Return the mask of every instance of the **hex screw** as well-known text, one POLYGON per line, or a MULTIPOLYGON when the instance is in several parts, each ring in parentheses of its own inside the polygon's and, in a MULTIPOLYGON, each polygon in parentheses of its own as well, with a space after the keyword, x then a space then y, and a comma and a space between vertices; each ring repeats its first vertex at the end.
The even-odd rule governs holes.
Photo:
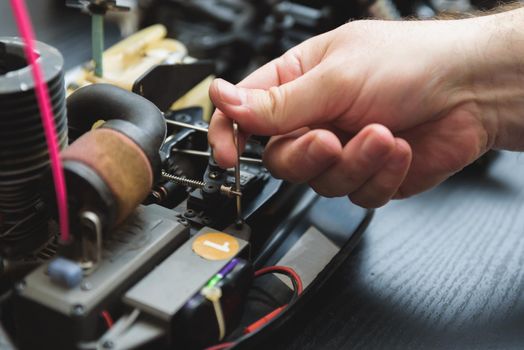
POLYGON ((15 284, 14 289, 16 293, 20 294, 24 291, 26 284, 24 280, 21 280, 15 284))
POLYGON ((84 315, 85 310, 83 305, 79 304, 75 304, 72 309, 72 315, 75 316, 80 316, 84 315))
POLYGON ((82 291, 88 291, 92 289, 92 284, 88 281, 83 281, 80 287, 82 291))

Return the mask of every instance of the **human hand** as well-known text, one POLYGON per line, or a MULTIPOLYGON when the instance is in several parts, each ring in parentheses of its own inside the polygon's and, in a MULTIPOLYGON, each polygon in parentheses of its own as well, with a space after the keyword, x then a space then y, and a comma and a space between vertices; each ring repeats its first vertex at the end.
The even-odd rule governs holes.
POLYGON ((220 79, 213 82, 209 94, 217 109, 210 124, 209 139, 218 163, 224 167, 233 167, 236 157, 231 128, 231 119, 238 121, 244 141, 249 134, 272 135, 264 154, 264 163, 274 176, 295 182, 307 182, 315 191, 325 196, 348 196, 354 203, 366 207, 379 207, 392 198, 406 197, 431 188, 476 159, 496 143, 500 147, 508 147, 504 140, 496 139, 500 128, 501 108, 496 95, 523 97, 521 78, 492 78, 499 62, 488 54, 501 55, 505 45, 493 45, 485 31, 499 27, 496 22, 501 20, 498 15, 465 20, 408 22, 356 21, 306 41, 248 76, 236 87, 220 79))

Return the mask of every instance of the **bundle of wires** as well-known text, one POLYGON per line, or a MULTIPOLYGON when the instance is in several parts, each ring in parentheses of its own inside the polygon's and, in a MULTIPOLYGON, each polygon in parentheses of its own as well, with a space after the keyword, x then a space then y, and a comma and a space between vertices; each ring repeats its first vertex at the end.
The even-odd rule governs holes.
POLYGON ((293 295, 291 299, 291 302, 295 301, 302 292, 303 290, 303 285, 300 277, 292 268, 284 266, 269 266, 256 271, 254 275, 256 278, 264 275, 271 274, 281 274, 289 277, 292 283, 293 287, 293 295))
POLYGON ((47 86, 44 81, 42 71, 38 61, 38 57, 34 45, 34 35, 32 26, 24 0, 10 0, 10 2, 18 29, 25 43, 24 50, 27 61, 32 73, 35 84, 36 95, 39 107, 50 159, 54 183, 56 191, 56 196, 59 215, 61 238, 63 242, 69 241, 69 223, 67 203, 67 195, 64 174, 59 153, 58 139, 49 95, 47 86))
POLYGON ((289 303, 279 307, 269 313, 251 324, 244 329, 244 336, 237 340, 230 342, 226 342, 209 347, 205 350, 220 350, 227 349, 234 346, 241 341, 251 333, 259 329, 271 321, 276 317, 287 307, 295 302, 303 291, 303 285, 300 277, 292 268, 284 266, 269 266, 256 271, 254 275, 255 278, 269 274, 281 274, 289 277, 293 286, 293 294, 289 303))

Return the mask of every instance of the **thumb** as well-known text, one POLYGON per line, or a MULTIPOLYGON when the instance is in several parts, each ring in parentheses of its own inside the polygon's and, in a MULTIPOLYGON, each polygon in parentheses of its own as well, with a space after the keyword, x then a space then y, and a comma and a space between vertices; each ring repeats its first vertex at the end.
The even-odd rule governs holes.
POLYGON ((335 116, 329 109, 329 97, 332 96, 328 84, 324 85, 325 76, 320 73, 319 65, 303 75, 294 80, 279 86, 273 86, 266 90, 262 89, 252 89, 235 86, 221 79, 215 79, 210 88, 210 97, 216 107, 228 117, 238 122, 243 132, 261 135, 278 135, 290 132, 301 127, 328 122, 320 117, 335 116))

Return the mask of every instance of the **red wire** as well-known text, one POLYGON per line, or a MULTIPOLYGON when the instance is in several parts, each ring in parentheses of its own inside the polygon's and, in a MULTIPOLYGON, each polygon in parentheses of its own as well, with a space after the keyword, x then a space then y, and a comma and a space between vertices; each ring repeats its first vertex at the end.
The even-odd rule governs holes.
MULTIPOLYGON (((291 275, 296 282, 297 286, 297 292, 300 296, 303 290, 303 284, 299 275, 292 268, 284 266, 270 266, 257 270, 254 275, 256 277, 269 273, 274 272, 284 272, 288 275, 291 275)), ((244 334, 252 332, 266 324, 276 317, 287 305, 286 304, 272 311, 258 320, 254 322, 245 328, 244 334)), ((226 349, 235 345, 234 341, 215 345, 211 347, 206 348, 205 350, 219 350, 226 349)))
POLYGON ((235 343, 233 342, 225 342, 227 343, 223 343, 212 346, 205 349, 206 350, 221 350, 226 349, 235 345, 235 343))
POLYGON ((47 87, 44 81, 41 69, 37 59, 37 56, 34 45, 34 35, 32 26, 24 0, 10 0, 11 5, 18 29, 25 43, 24 48, 25 55, 31 70, 35 84, 35 90, 39 107, 46 140, 50 157, 52 171, 56 194, 60 226, 61 240, 65 242, 69 241, 69 223, 67 203, 67 195, 63 170, 59 153, 58 139, 55 126, 52 108, 47 87))
POLYGON ((298 288, 297 293, 301 294, 303 290, 303 285, 300 277, 292 268, 284 266, 269 266, 256 271, 254 276, 257 277, 264 274, 271 272, 285 272, 290 275, 296 280, 298 288))
MULTIPOLYGON (((274 272, 284 272, 291 276, 296 281, 297 287, 297 292, 299 296, 303 290, 303 285, 300 276, 292 268, 284 266, 269 266, 256 271, 255 273, 255 277, 269 273, 274 272)), ((280 314, 285 307, 287 307, 287 304, 272 311, 258 320, 254 322, 245 328, 244 330, 244 334, 252 332, 268 323, 280 314)))
POLYGON ((103 310, 101 313, 101 315, 103 318, 106 324, 108 329, 112 327, 114 323, 114 322, 110 314, 107 310, 103 310))
POLYGON ((258 329, 263 326, 269 322, 282 312, 282 310, 289 304, 286 304, 272 311, 258 320, 254 322, 246 327, 245 328, 243 333, 246 334, 250 333, 258 329))

